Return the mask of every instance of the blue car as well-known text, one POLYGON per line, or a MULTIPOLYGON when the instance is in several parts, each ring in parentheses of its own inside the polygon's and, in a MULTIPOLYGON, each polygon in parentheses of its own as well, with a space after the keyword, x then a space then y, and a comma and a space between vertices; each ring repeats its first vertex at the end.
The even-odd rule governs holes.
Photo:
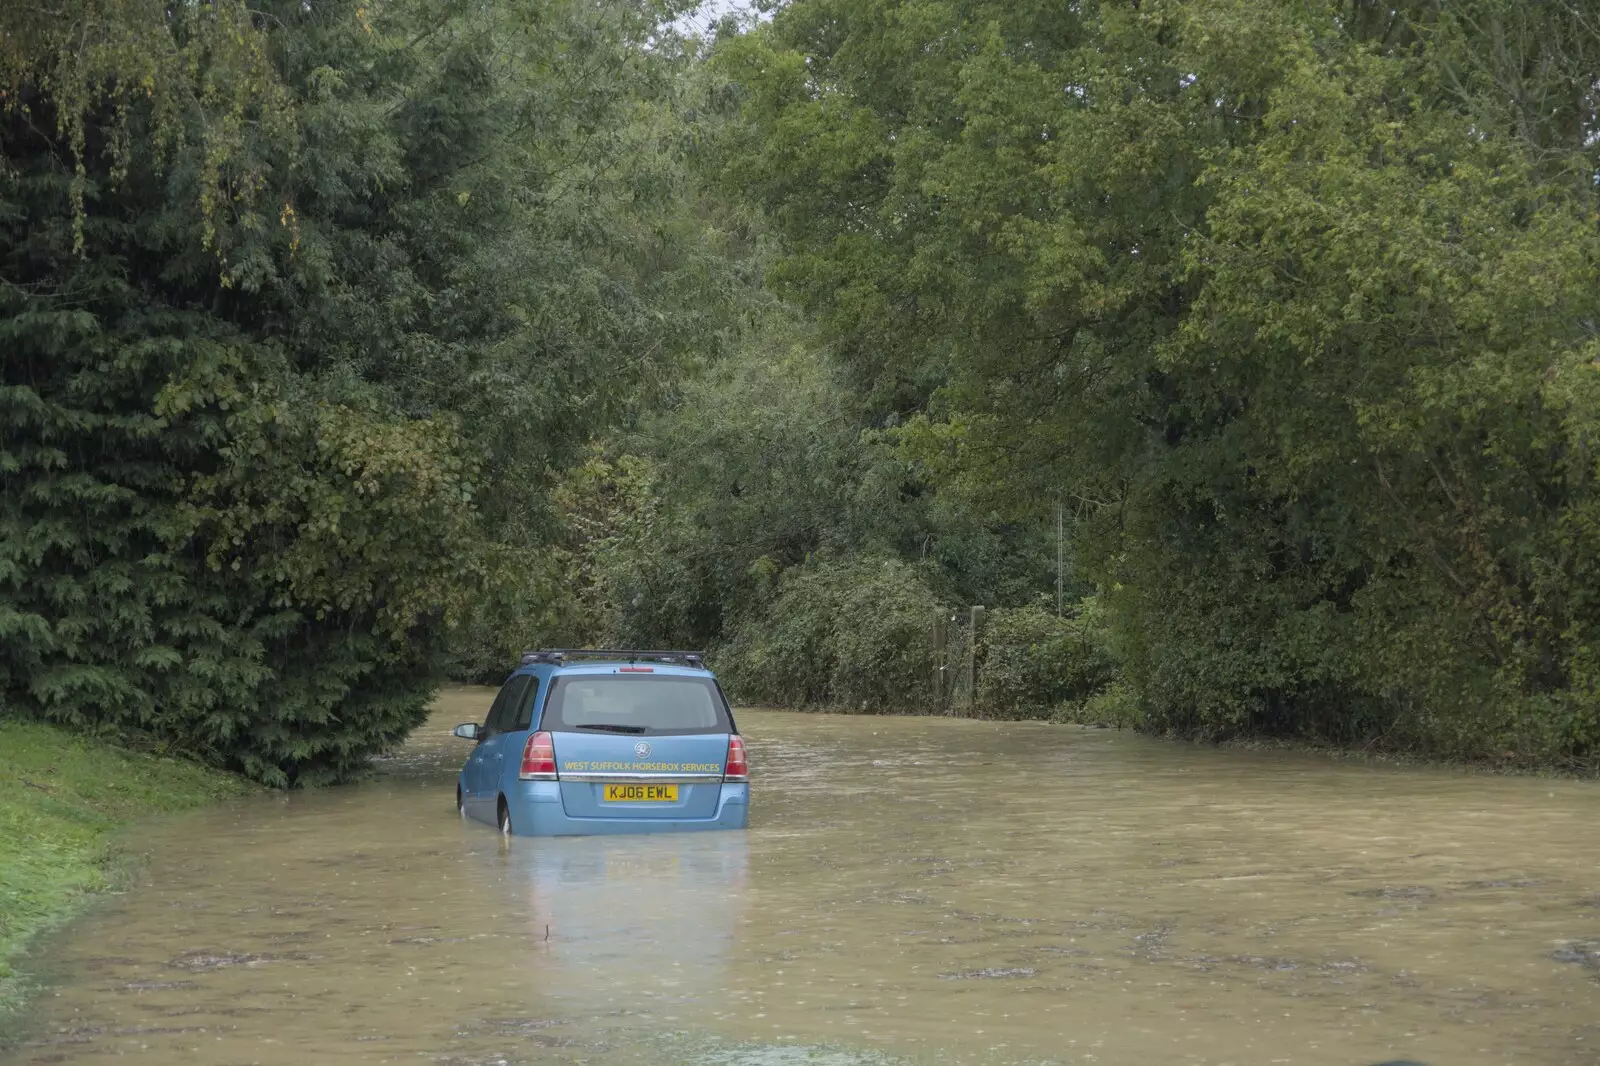
POLYGON ((497 826, 507 835, 573 835, 745 828, 748 824, 748 760, 727 699, 697 652, 562 650, 529 651, 496 697, 484 723, 458 725, 454 735, 477 742, 458 779, 457 804, 461 814, 497 826))

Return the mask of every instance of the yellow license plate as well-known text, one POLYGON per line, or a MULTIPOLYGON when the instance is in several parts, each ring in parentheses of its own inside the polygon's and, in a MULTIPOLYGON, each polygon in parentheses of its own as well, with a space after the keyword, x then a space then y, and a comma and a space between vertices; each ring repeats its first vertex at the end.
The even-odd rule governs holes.
POLYGON ((630 784, 605 784, 604 789, 604 802, 676 802, 678 798, 678 786, 674 784, 662 785, 630 784))

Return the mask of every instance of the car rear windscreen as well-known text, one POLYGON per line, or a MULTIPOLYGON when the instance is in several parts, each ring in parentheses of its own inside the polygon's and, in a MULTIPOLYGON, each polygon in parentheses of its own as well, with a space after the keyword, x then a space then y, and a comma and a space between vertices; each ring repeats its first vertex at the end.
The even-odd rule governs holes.
POLYGON ((622 675, 578 676, 557 677, 540 728, 552 731, 612 732, 622 735, 655 735, 721 733, 732 732, 728 712, 718 689, 709 678, 664 675, 628 676, 622 675))

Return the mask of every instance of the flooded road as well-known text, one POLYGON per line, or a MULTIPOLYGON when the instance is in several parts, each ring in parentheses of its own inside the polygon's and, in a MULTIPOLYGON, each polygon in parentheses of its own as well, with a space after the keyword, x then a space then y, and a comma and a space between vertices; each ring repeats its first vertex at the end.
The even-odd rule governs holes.
POLYGON ((737 1064, 1288 1064, 1356 1066, 1403 1058, 1437 1066, 1600 1066, 1600 785, 1368 767, 1313 756, 1195 749, 1117 733, 1017 723, 742 713, 755 775, 750 831, 676 836, 511 840, 454 816, 452 777, 468 746, 447 734, 458 721, 481 720, 493 692, 459 689, 376 780, 358 787, 256 799, 158 825, 135 841, 154 855, 141 883, 56 939, 50 956, 58 983, 41 996, 25 1042, 0 1056, 7 1064, 116 1061, 137 1064, 737 1064))

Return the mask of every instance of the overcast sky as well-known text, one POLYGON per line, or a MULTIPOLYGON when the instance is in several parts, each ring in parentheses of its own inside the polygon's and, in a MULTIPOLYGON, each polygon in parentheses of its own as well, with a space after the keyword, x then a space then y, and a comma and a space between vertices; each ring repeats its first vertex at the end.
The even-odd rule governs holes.
POLYGON ((715 19, 726 13, 745 10, 751 6, 750 0, 706 0, 701 9, 702 15, 715 19))
POLYGON ((715 24, 716 21, 726 14, 746 11, 751 8, 751 0, 705 0, 697 12, 684 18, 683 22, 686 27, 693 27, 704 30, 715 24))

